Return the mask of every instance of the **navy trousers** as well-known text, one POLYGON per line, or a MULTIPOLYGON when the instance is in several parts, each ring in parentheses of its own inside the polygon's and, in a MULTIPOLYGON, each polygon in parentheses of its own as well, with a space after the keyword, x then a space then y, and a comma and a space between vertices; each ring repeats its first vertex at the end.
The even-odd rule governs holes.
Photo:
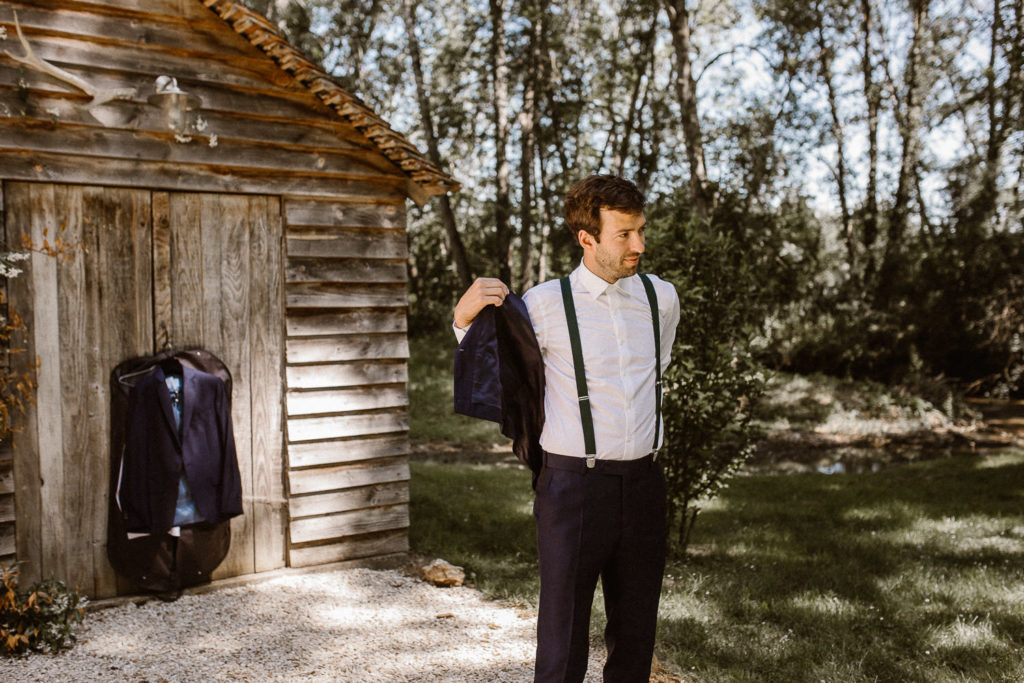
POLYGON ((545 453, 534 502, 541 581, 535 683, 581 683, 588 664, 590 615, 597 579, 601 578, 608 621, 605 634, 608 656, 603 672, 604 683, 645 683, 649 680, 666 549, 666 482, 660 465, 649 456, 637 461, 597 461, 595 468, 587 469, 584 459, 545 453))

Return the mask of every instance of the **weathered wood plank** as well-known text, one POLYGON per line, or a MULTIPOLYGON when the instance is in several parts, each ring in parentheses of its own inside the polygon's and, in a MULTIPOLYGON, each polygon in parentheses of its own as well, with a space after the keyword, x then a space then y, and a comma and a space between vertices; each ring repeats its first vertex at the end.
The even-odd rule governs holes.
POLYGON ((170 344, 182 348, 203 346, 203 316, 204 284, 201 233, 200 194, 172 193, 168 199, 168 216, 171 235, 171 286, 172 300, 170 334, 170 344))
MULTIPOLYGON (((0 524, 0 561, 9 566, 12 564, 17 552, 16 537, 16 531, 15 524, 0 524)), ((23 582, 34 581, 29 573, 27 565, 22 565, 19 579, 23 582)), ((16 556, 20 559, 20 554, 16 556)))
POLYGON ((341 466, 290 471, 288 475, 290 491, 293 496, 316 493, 394 482, 407 481, 409 477, 409 468, 406 459, 401 459, 397 462, 392 458, 374 466, 370 462, 356 466, 341 466))
MULTIPOLYGON (((188 84, 188 91, 202 100, 202 115, 215 130, 228 131, 228 137, 315 146, 323 142, 326 149, 345 148, 379 151, 368 138, 307 92, 237 89, 212 81, 208 83, 195 81, 188 84), (273 135, 282 135, 279 141, 273 135)), ((61 121, 66 115, 71 122, 135 129, 163 130, 167 127, 162 112, 147 103, 147 95, 154 87, 148 77, 141 82, 126 79, 126 75, 68 64, 61 68, 101 89, 136 87, 140 92, 134 98, 112 101, 87 112, 82 108, 91 98, 69 84, 35 70, 24 70, 12 62, 0 60, 0 90, 7 93, 0 111, 4 116, 28 116, 53 123, 52 109, 61 121), (28 99, 17 95, 28 91, 28 99)))
POLYGON ((284 567, 286 557, 286 532, 283 449, 284 432, 282 400, 283 330, 284 323, 283 288, 283 233, 280 199, 273 197, 257 198, 249 200, 250 256, 250 307, 252 388, 251 397, 253 466, 252 485, 254 544, 254 569, 258 572, 284 567))
POLYGON ((407 332, 407 317, 404 312, 391 309, 383 310, 354 310, 330 312, 326 313, 320 312, 289 311, 286 321, 286 332, 289 337, 334 335, 339 334, 361 334, 407 332))
POLYGON ((153 192, 152 197, 152 218, 153 318, 154 338, 157 349, 169 348, 172 344, 173 313, 172 274, 172 237, 170 227, 170 212, 169 195, 165 192, 153 192))
POLYGON ((301 392, 289 391, 287 395, 287 415, 292 416, 325 414, 388 408, 403 407, 408 405, 408 396, 404 385, 378 386, 369 388, 340 389, 323 391, 301 392))
POLYGON ((375 230, 364 228, 362 229, 325 229, 309 230, 289 229, 287 236, 288 257, 342 258, 404 259, 408 256, 406 232, 399 230, 375 230))
POLYGON ((101 184, 109 186, 147 187, 171 190, 267 194, 297 194, 332 197, 342 200, 362 200, 378 198, 390 201, 405 196, 405 179, 399 177, 371 182, 343 177, 322 177, 312 173, 300 175, 275 174, 237 169, 227 166, 181 164, 123 159, 82 158, 65 154, 9 152, 0 147, 0 168, 4 168, 4 178, 45 182, 57 179, 63 182, 85 184, 101 184))
MULTIPOLYGON (((39 567, 45 575, 65 576, 67 568, 65 551, 67 544, 64 523, 63 421, 61 415, 61 379, 57 265, 54 257, 38 252, 32 252, 33 297, 31 305, 35 315, 35 350, 40 362, 36 372, 37 388, 36 396, 39 461, 39 475, 42 554, 39 567)), ((52 185, 40 185, 31 189, 30 216, 32 241, 34 245, 53 244, 63 220, 57 189, 52 185)))
POLYGON ((14 522, 16 518, 15 509, 14 496, 11 494, 0 494, 0 524, 14 522))
MULTIPOLYGON (((91 508, 93 497, 106 501, 106 488, 97 484, 109 479, 107 469, 91 477, 90 460, 106 462, 109 450, 103 438, 104 425, 95 424, 97 418, 105 416, 106 393, 93 380, 92 371, 99 362, 99 285, 108 275, 101 272, 99 234, 110 228, 114 217, 95 205, 85 213, 82 187, 56 186, 54 198, 63 209, 64 239, 77 247, 71 258, 57 261, 58 289, 57 312, 59 316, 59 357, 61 384, 62 471, 64 476, 60 515, 64 523, 66 573, 59 574, 60 579, 94 597, 93 536, 94 514, 91 508)), ((116 324, 115 319, 104 323, 116 324)))
POLYGON ((349 335, 321 338, 300 338, 290 339, 286 342, 288 363, 316 363, 379 359, 404 359, 409 357, 408 339, 404 334, 384 334, 380 335, 349 335))
POLYGON ((405 283, 407 279, 407 263, 399 260, 333 259, 293 258, 288 259, 286 278, 288 282, 328 282, 351 283, 405 283))
POLYGON ((294 149, 278 146, 269 152, 265 145, 227 137, 220 140, 219 133, 231 133, 207 128, 190 142, 181 142, 175 139, 174 133, 166 128, 154 132, 83 126, 66 123, 58 127, 51 122, 35 121, 18 118, 6 118, 0 130, 0 146, 10 151, 70 154, 86 158, 132 158, 138 162, 173 163, 193 165, 220 165, 236 172, 293 173, 376 181, 384 179, 399 172, 394 164, 379 154, 356 149, 330 151, 326 150, 294 149), (219 134, 216 145, 211 144, 209 135, 219 134))
MULTIPOLYGON (((38 415, 35 403, 30 403, 26 408, 26 412, 16 446, 13 450, 13 480, 15 491, 16 516, 20 521, 15 528, 6 527, 15 533, 17 558, 23 563, 21 570, 21 580, 30 583, 41 579, 42 536, 38 415)), ((11 354, 12 369, 19 374, 34 373, 35 346, 34 283, 33 260, 24 263, 23 274, 7 282, 11 309, 18 312, 24 320, 26 327, 15 335, 11 347, 24 349, 23 353, 11 354)), ((32 184, 4 182, 5 227, 8 244, 21 245, 23 238, 31 238, 32 184)))
POLYGON ((231 370, 233 378, 232 420, 243 496, 243 514, 231 521, 232 538, 229 553, 220 566, 212 573, 212 579, 254 572, 253 467, 251 396, 252 389, 249 286, 252 279, 250 272, 250 230, 249 199, 243 196, 203 194, 201 198, 201 230, 203 277, 203 336, 209 349, 221 358, 231 370))
POLYGON ((9 494, 13 494, 15 490, 14 481, 14 474, 11 460, 0 465, 0 495, 9 494))
POLYGON ((214 15, 186 22, 177 16, 150 14, 142 16, 121 13, 117 18, 97 11, 97 7, 79 8, 47 6, 34 2, 17 8, 19 21, 26 36, 47 35, 77 36, 91 43, 132 45, 142 49, 155 49, 171 51, 181 55, 201 53, 229 54, 239 61, 268 62, 267 56, 214 15))
POLYGON ((408 382, 408 372, 406 362, 354 362, 352 363, 296 366, 286 368, 287 384, 290 389, 308 389, 408 382))
POLYGON ((407 455, 410 450, 409 441, 406 435, 361 439, 291 444, 287 447, 289 458, 289 467, 294 468, 303 468, 329 466, 388 457, 407 455))
MULTIPOLYGON (((210 78, 210 63, 216 63, 216 78, 221 84, 265 91, 269 82, 278 88, 297 90, 304 89, 291 75, 277 67, 269 58, 253 58, 248 56, 163 49, 160 44, 149 44, 143 51, 136 45, 106 40, 101 51, 85 36, 48 34, 27 28, 24 32, 34 51, 40 58, 62 68, 68 64, 92 69, 117 71, 128 74, 149 85, 160 74, 174 74, 183 87, 190 81, 204 82, 210 78)), ((12 25, 8 30, 14 34, 12 25)))
MULTIPOLYGON (((350 125, 332 118, 333 114, 316 112, 302 107, 300 103, 220 90, 207 93, 199 88, 192 91, 203 100, 204 107, 200 115, 206 123, 203 139, 192 144, 206 144, 210 133, 217 133, 220 141, 247 142, 308 152, 318 150, 351 150, 353 154, 382 156, 367 138, 350 125)), ((59 122, 89 126, 117 127, 132 130, 166 131, 166 116, 161 110, 148 104, 142 96, 132 100, 120 100, 104 105, 102 109, 88 110, 82 107, 82 98, 77 96, 78 91, 55 91, 58 85, 25 83, 30 93, 27 100, 16 86, 15 72, 0 65, 0 118, 28 119, 53 127, 59 122)), ((90 73, 85 77, 99 87, 103 86, 102 75, 90 73)), ((122 83, 109 78, 109 87, 122 83)))
POLYGON ((407 531, 403 529, 353 538, 348 538, 336 543, 289 549, 289 565, 293 567, 305 567, 352 559, 376 557, 389 554, 407 552, 409 548, 407 531))
POLYGON ((349 227, 406 228, 406 216, 404 204, 381 205, 377 204, 359 204, 335 202, 314 202, 295 199, 290 199, 285 202, 285 217, 289 227, 306 226, 349 227))
POLYGON ((368 308, 372 307, 391 308, 403 308, 407 306, 407 298, 404 286, 382 283, 374 285, 352 285, 332 283, 309 284, 305 283, 287 283, 286 288, 287 304, 288 308, 368 308))
POLYGON ((330 515, 293 520, 290 524, 290 538, 294 544, 299 544, 337 539, 350 536, 409 527, 409 513, 408 506, 402 504, 389 507, 364 509, 330 515))
MULTIPOLYGON (((203 21, 215 15, 194 0, 28 0, 32 3, 53 7, 64 7, 79 10, 119 15, 134 14, 146 17, 165 15, 178 15, 184 20, 203 21)), ((10 0, 24 6, 26 0, 10 0)))
MULTIPOLYGON (((95 453, 89 455, 87 476, 90 481, 109 481, 111 455, 109 442, 110 406, 108 374, 116 364, 127 358, 150 354, 154 351, 151 198, 148 191, 90 187, 84 189, 84 216, 104 216, 104 222, 98 226, 98 259, 95 273, 87 273, 87 278, 96 281, 98 304, 97 316, 89 325, 95 335, 97 349, 91 351, 91 381, 100 397, 94 410, 90 443, 95 444, 95 453)), ((89 513, 92 521, 91 537, 94 573, 94 590, 97 597, 109 597, 118 593, 118 578, 109 564, 106 551, 108 509, 110 492, 104 488, 102 495, 93 495, 89 513)))
POLYGON ((323 417, 309 417, 289 418, 288 423, 288 438, 291 443, 305 441, 334 439, 408 431, 408 416, 403 412, 398 414, 393 412, 323 417))
POLYGON ((304 517, 338 513, 355 510, 409 503, 409 492, 408 483, 398 482, 370 486, 323 494, 293 497, 289 504, 291 519, 295 520, 304 517))

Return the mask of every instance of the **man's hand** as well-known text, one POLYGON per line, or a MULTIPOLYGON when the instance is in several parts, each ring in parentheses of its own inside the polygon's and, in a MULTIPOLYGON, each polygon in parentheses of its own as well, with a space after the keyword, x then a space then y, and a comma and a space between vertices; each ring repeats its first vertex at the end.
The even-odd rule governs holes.
POLYGON ((492 304, 500 307, 509 292, 508 287, 497 278, 477 278, 461 297, 455 308, 454 315, 454 322, 458 328, 463 329, 469 325, 483 308, 492 304))

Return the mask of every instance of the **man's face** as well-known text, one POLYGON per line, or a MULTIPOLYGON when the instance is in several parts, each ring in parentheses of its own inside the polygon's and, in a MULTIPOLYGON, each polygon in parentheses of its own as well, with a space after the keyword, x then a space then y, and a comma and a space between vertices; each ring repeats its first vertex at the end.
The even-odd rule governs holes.
POLYGON ((630 214, 608 209, 600 208, 600 240, 586 233, 581 233, 581 243, 584 248, 584 263, 593 272, 606 281, 613 282, 621 278, 632 276, 637 272, 640 256, 644 251, 645 238, 644 231, 646 220, 643 214, 630 214))

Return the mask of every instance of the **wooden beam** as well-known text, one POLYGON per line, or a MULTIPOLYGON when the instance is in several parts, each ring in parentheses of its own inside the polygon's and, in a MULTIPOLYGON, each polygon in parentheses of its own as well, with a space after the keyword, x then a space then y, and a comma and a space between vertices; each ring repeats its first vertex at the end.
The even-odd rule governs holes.
POLYGON ((323 417, 293 417, 288 419, 287 426, 289 443, 307 441, 337 439, 408 431, 408 419, 405 411, 399 412, 379 412, 323 417))
POLYGON ((289 416, 295 416, 340 413, 388 408, 404 407, 408 405, 408 396, 404 385, 360 387, 359 388, 299 392, 289 391, 287 395, 287 412, 289 416))
POLYGON ((364 335, 342 335, 334 337, 300 338, 289 339, 285 345, 288 363, 318 363, 361 360, 402 359, 408 358, 409 350, 407 338, 404 333, 394 334, 364 335))
POLYGON ((286 278, 289 283, 297 282, 380 283, 402 284, 406 282, 408 265, 402 260, 350 259, 324 259, 292 257, 288 259, 286 278))
POLYGON ((342 201, 374 199, 395 200, 403 197, 395 182, 383 179, 371 180, 339 176, 327 177, 312 173, 295 175, 274 173, 271 169, 248 171, 228 166, 212 166, 135 160, 131 159, 83 158, 64 154, 11 152, 0 148, 0 165, 6 179, 49 182, 55 179, 68 183, 148 188, 184 191, 316 196, 331 197, 342 201))
POLYGON ((402 504, 409 503, 409 488, 406 482, 395 482, 351 489, 331 493, 292 497, 289 503, 290 516, 292 520, 307 517, 402 504))
POLYGON ((363 509, 322 516, 292 520, 289 526, 289 534, 293 545, 337 539, 356 535, 407 528, 409 524, 409 514, 408 505, 400 504, 386 507, 363 509))
POLYGON ((378 310, 357 310, 330 311, 328 312, 310 311, 289 311, 286 321, 286 332, 289 337, 316 336, 347 334, 403 333, 407 331, 407 318, 404 312, 392 309, 378 310))
POLYGON ((394 553, 405 553, 409 550, 407 530, 399 529, 352 538, 347 538, 328 544, 289 549, 289 566, 294 567, 305 567, 360 558, 373 558, 394 553))
POLYGON ((381 464, 365 463, 355 466, 341 466, 300 470, 292 470, 288 475, 291 494, 298 495, 325 492, 393 482, 409 481, 409 467, 405 459, 388 459, 381 461, 381 464))
POLYGON ((377 227, 401 229, 406 228, 406 212, 403 204, 393 204, 389 205, 312 201, 288 198, 285 202, 285 215, 289 227, 306 226, 341 227, 377 227))
POLYGON ((309 389, 366 385, 403 383, 408 381, 408 374, 406 362, 360 361, 340 364, 320 364, 301 366, 290 366, 286 368, 287 386, 291 389, 309 389))
POLYGON ((289 466, 293 469, 329 466, 399 456, 408 455, 410 449, 407 435, 396 436, 390 435, 371 438, 314 442, 288 445, 289 466))

